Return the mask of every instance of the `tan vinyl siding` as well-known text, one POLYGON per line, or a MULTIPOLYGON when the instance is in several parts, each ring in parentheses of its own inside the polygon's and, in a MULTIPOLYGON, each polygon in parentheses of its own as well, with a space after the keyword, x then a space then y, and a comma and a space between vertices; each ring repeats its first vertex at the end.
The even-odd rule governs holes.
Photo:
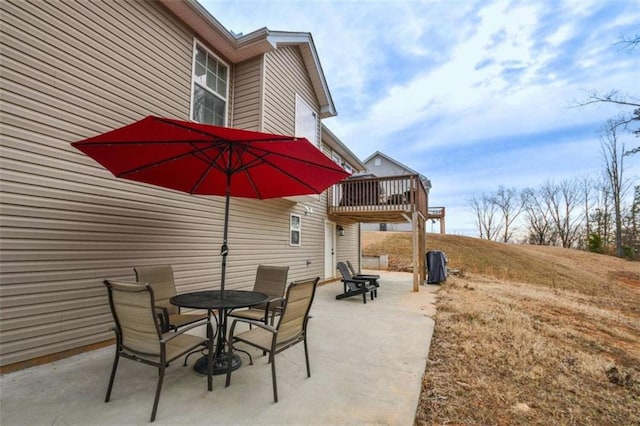
POLYGON ((234 219, 229 231, 229 253, 227 267, 227 277, 243 284, 241 288, 250 289, 257 265, 264 264, 290 266, 288 277, 289 281, 302 279, 313 276, 322 276, 324 251, 323 238, 318 239, 318 230, 324 226, 324 217, 321 213, 305 215, 303 206, 283 199, 257 201, 253 200, 233 199, 232 206, 242 210, 234 219), (301 246, 289 246, 289 221, 291 213, 301 215, 301 246), (248 272, 252 279, 242 281, 248 272), (307 267, 306 260, 311 260, 311 264, 307 267))
POLYGON ((344 232, 345 236, 338 236, 337 241, 336 262, 343 262, 350 261, 357 270, 360 264, 360 224, 356 223, 351 224, 343 224, 344 232))
MULTIPOLYGON (((295 127, 295 98, 296 94, 300 95, 319 116, 319 104, 314 94, 309 77, 305 70, 303 59, 297 47, 291 46, 289 47, 282 47, 265 55, 265 80, 263 121, 264 131, 269 132, 294 135, 295 127)), ((320 125, 318 121, 318 141, 320 134, 320 125)))
MULTIPOLYGON (((187 119, 190 112, 191 80, 194 35, 156 2, 125 1, 84 2, 0 0, 2 97, 0 131, 2 184, 0 188, 0 366, 97 343, 113 337, 103 279, 134 280, 134 265, 172 264, 179 292, 219 287, 224 198, 196 196, 115 178, 93 160, 70 146, 71 142, 121 126, 150 114, 187 119)), ((315 213, 305 216, 303 205, 284 200, 231 199, 227 288, 251 289, 258 263, 290 266, 289 280, 323 275, 323 239, 326 199, 326 195, 310 203, 315 213), (289 213, 299 214, 302 219, 302 246, 289 247, 289 213)), ((286 48, 271 59, 269 105, 264 106, 265 131, 291 134, 294 128, 295 92, 316 109, 318 105, 296 48, 286 48)), ((244 62, 234 74, 238 79, 234 115, 238 127, 254 128, 260 113, 260 60, 244 62)))
POLYGON ((261 112, 262 86, 262 57, 247 61, 234 67, 234 81, 235 85, 234 90, 232 113, 233 121, 233 127, 250 130, 261 130, 260 122, 261 112))
POLYGON ((116 179, 90 159, 71 147, 70 142, 122 125, 149 114, 188 118, 193 37, 163 10, 148 2, 52 2, 2 1, 2 125, 1 252, 0 314, 1 366, 113 338, 103 278, 133 278, 132 267, 136 263, 176 262, 185 285, 202 286, 202 279, 193 279, 184 272, 192 261, 196 268, 218 252, 211 241, 213 218, 217 202, 194 200, 186 195, 116 179))
MULTIPOLYGON (((293 135, 295 130, 295 100, 296 94, 303 97, 308 104, 318 113, 319 109, 319 104, 313 90, 309 76, 298 48, 294 46, 284 46, 266 54, 264 58, 264 77, 262 123, 262 131, 293 135)), ((324 221, 327 216, 327 196, 325 191, 318 199, 310 199, 302 203, 294 204, 295 211, 291 212, 301 215, 302 223, 301 243, 300 247, 291 247, 286 253, 292 265, 300 265, 289 270, 289 279, 300 279, 317 276, 324 277, 324 221), (304 215, 304 204, 313 208, 314 214, 304 215), (312 263, 306 266, 307 259, 312 263)), ((318 121, 318 140, 320 140, 320 122, 318 121)), ((286 262, 288 258, 282 258, 281 262, 286 262)), ((289 218, 287 215, 287 232, 289 218)))

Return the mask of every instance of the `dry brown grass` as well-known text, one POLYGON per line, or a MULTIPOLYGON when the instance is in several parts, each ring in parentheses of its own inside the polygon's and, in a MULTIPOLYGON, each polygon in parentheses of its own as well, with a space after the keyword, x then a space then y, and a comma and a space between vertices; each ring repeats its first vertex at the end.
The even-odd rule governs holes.
MULTIPOLYGON (((461 270, 462 276, 449 278, 439 291, 435 329, 416 418, 417 425, 450 424, 553 424, 640 425, 640 264, 606 256, 557 248, 498 244, 467 237, 428 234, 427 250, 442 250, 447 254, 450 268, 461 270)), ((391 268, 403 270, 410 269, 411 237, 402 233, 366 233, 362 243, 365 254, 389 254, 391 268)))

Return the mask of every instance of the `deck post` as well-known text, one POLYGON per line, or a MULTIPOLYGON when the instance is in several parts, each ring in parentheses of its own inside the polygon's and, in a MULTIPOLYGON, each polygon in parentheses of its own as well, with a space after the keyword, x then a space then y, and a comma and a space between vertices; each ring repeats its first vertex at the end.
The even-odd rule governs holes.
POLYGON ((426 219, 420 212, 414 211, 412 214, 412 229, 413 251, 413 292, 419 292, 419 286, 425 282, 426 278, 426 270, 425 266, 426 261, 425 257, 426 249, 426 219))

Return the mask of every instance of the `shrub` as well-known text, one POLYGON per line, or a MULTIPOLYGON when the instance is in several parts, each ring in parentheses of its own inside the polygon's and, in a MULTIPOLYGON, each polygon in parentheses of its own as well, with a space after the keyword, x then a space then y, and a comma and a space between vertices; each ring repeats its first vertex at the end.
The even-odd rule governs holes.
POLYGON ((588 237, 588 249, 590 252, 599 253, 603 253, 603 246, 602 237, 598 234, 594 233, 590 233, 588 237))

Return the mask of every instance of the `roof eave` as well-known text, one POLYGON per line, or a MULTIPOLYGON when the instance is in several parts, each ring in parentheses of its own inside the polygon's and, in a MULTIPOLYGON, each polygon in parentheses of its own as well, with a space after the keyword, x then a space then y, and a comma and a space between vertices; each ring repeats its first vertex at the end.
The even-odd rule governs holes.
POLYGON ((362 162, 367 163, 376 156, 380 156, 400 167, 404 169, 412 174, 418 175, 422 175, 420 173, 403 164, 398 161, 379 151, 376 151, 368 157, 362 162))
POLYGON ((304 62, 309 72, 312 84, 320 105, 320 118, 326 118, 338 115, 337 114, 316 50, 311 34, 302 32, 271 31, 264 27, 245 35, 237 36, 228 30, 200 4, 195 0, 159 0, 166 8, 193 30, 202 39, 218 51, 224 58, 232 63, 239 63, 264 54, 275 49, 280 45, 295 45, 300 48, 304 62))
POLYGON ((336 152, 359 172, 363 172, 366 170, 366 166, 340 139, 323 124, 322 125, 322 141, 330 147, 336 152))
POLYGON ((310 73, 311 82, 320 104, 320 114, 321 118, 326 118, 336 116, 337 114, 316 49, 311 33, 306 32, 268 31, 270 42, 276 47, 280 45, 285 46, 290 45, 294 45, 299 47, 301 51, 303 60, 310 73))

